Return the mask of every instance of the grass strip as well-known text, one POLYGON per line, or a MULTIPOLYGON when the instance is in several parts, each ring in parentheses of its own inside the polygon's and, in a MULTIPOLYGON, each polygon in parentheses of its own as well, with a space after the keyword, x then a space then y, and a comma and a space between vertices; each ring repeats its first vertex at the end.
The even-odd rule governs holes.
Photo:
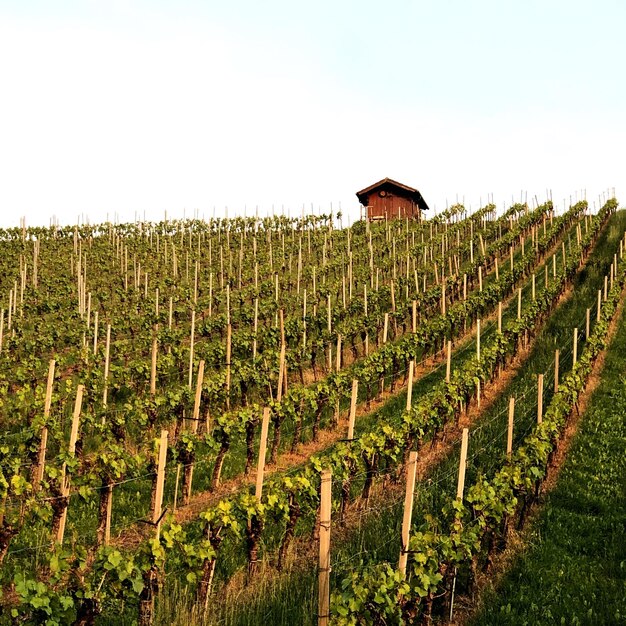
POLYGON ((600 382, 584 415, 554 489, 550 491, 539 516, 529 531, 527 546, 497 589, 486 590, 482 610, 471 620, 472 625, 522 626, 528 624, 570 624, 575 625, 626 624, 626 455, 626 375, 626 318, 622 317, 618 330, 606 354, 600 382))

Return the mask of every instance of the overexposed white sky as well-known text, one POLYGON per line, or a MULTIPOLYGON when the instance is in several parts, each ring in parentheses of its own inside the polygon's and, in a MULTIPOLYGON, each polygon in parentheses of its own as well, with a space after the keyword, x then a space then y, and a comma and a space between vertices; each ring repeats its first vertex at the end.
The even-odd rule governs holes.
POLYGON ((622 152, 626 144, 625 95, 622 65, 626 59, 626 3, 620 0, 570 1, 445 0, 331 1, 102 0, 0 1, 0 226, 17 225, 24 215, 28 224, 47 224, 53 214, 64 224, 81 219, 162 219, 166 209, 169 216, 255 213, 317 211, 341 210, 353 219, 359 215, 355 192, 386 176, 418 188, 431 207, 441 210, 458 199, 475 208, 491 194, 499 207, 524 193, 543 200, 550 189, 556 202, 586 191, 589 201, 613 186, 619 199, 626 189, 622 152))

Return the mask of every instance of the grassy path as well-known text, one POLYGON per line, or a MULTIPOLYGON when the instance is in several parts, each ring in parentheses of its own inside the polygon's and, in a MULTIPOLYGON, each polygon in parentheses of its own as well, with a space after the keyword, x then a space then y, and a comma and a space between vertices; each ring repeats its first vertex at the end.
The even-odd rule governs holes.
POLYGON ((520 556, 497 590, 486 592, 482 610, 471 623, 475 626, 482 625, 570 624, 609 625, 626 624, 626 455, 626 318, 622 317, 617 333, 607 351, 601 381, 592 396, 555 487, 549 494, 539 516, 530 531, 527 548, 520 556))

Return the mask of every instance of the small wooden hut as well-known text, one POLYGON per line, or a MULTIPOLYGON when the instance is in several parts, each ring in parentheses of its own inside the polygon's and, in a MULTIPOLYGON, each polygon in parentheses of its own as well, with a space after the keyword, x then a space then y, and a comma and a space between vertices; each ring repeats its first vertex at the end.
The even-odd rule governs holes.
POLYGON ((429 208, 421 194, 418 190, 388 178, 385 178, 356 193, 360 203, 365 208, 367 220, 391 219, 398 218, 403 219, 407 217, 415 219, 421 219, 421 212, 429 208))

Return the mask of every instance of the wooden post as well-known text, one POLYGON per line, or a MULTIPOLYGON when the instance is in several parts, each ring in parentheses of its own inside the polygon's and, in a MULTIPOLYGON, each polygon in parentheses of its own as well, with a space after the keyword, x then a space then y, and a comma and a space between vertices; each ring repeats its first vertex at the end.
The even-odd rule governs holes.
POLYGON ((349 417, 348 426, 348 430, 347 439, 351 441, 354 437, 354 429, 356 412, 356 408, 358 393, 358 379, 354 378, 352 382, 352 386, 351 401, 349 417))
MULTIPOLYGON (((111 324, 107 324, 107 328, 105 354, 104 384, 103 397, 103 406, 106 407, 107 406, 108 386, 109 366, 110 356, 110 346, 111 328, 111 324)), ((104 414, 103 416, 103 424, 104 422, 104 414)))
POLYGON ((327 296, 327 328, 329 335, 332 331, 332 318, 331 299, 330 292, 327 296))
POLYGON ((158 345, 157 339, 158 325, 155 325, 153 339, 152 343, 151 366, 150 393, 153 397, 156 393, 156 381, 158 345))
POLYGON ((257 470, 257 474, 255 492, 255 496, 260 502, 261 498, 264 476, 264 471, 266 459, 267 441, 270 415, 270 411, 269 407, 264 407, 263 412, 261 434, 257 470))
MULTIPOLYGON (((77 387, 77 392, 74 406, 70 437, 68 448, 68 454, 72 459, 75 455, 75 451, 78 435, 79 421, 84 390, 84 385, 80 384, 77 387)), ((67 516, 67 511, 69 503, 68 501, 70 489, 70 481, 66 474, 66 464, 64 463, 62 467, 60 480, 61 486, 62 497, 66 499, 59 523, 56 539, 57 544, 62 544, 63 542, 67 516)))
POLYGON ((476 348, 477 360, 480 361, 480 348, 481 320, 477 318, 477 329, 476 348))
POLYGON ((95 311, 94 316, 94 325, 93 346, 93 354, 95 355, 97 351, 98 339, 98 311, 95 311))
POLYGON ((254 360, 257 354, 257 342, 258 324, 258 320, 259 300, 257 296, 254 301, 254 330, 253 349, 252 354, 254 360))
POLYGON ((464 273, 463 286, 463 300, 466 301, 467 297, 467 275, 468 274, 464 273))
POLYGON ((411 409, 412 403, 412 392, 414 372, 414 368, 415 364, 414 360, 411 360, 409 364, 408 383, 407 389, 406 410, 408 413, 411 409))
POLYGON ((518 300, 517 315, 517 319, 520 320, 521 318, 522 296, 522 291, 521 286, 518 290, 518 300))
POLYGON ((445 279, 442 279, 442 285, 441 306, 441 312, 444 317, 446 314, 446 283, 445 279))
POLYGON ((401 542, 401 547, 399 561, 399 569, 403 578, 406 576, 406 571, 408 556, 408 549, 414 497, 416 475, 417 457, 417 451, 410 451, 406 472, 406 480, 404 510, 402 527, 401 542))
POLYGON ((514 418, 515 397, 510 397, 509 405, 508 422, 507 443, 506 454, 510 457, 512 453, 513 436, 514 418))
MULTIPOLYGON (((417 301, 413 299, 412 304, 412 332, 416 334, 417 326, 417 301)), ((0 351, 1 349, 1 340, 0 342, 0 351)))
POLYGON ((200 415, 200 406, 205 365, 205 360, 201 360, 199 363, 196 384, 193 413, 192 415, 193 419, 192 428, 193 433, 197 433, 200 415))
POLYGON ((500 280, 499 279, 499 264, 498 257, 496 254, 495 261, 495 273, 496 281, 500 280))
POLYGON ((321 474, 320 499, 320 521, 319 544, 319 572, 318 595, 318 626, 328 626, 330 615, 330 548, 331 512, 332 474, 330 470, 324 470, 321 474))
POLYGON ((446 382, 448 383, 450 382, 451 370, 451 340, 448 340, 447 345, 447 353, 446 374, 446 382))
POLYGON ((591 309, 587 307, 586 312, 586 333, 585 338, 586 342, 589 338, 590 334, 590 313, 591 309))
POLYGON ((532 297, 533 303, 536 299, 536 275, 534 272, 532 275, 532 297))
POLYGON ((575 328, 573 334, 573 366, 576 365, 577 361, 577 354, 578 332, 578 328, 575 328))
POLYGON ((387 343, 388 332, 389 318, 389 314, 385 312, 384 316, 384 320, 383 339, 383 344, 387 343))
POLYGON ((615 265, 611 264, 610 269, 610 289, 614 288, 613 287, 614 277, 614 266, 615 265))
POLYGON ((497 320, 498 326, 498 333, 502 333, 502 303, 500 300, 498 303, 498 316, 497 320))
POLYGON ((191 324, 190 337, 189 365, 188 372, 188 387, 191 391, 192 386, 193 368, 194 351, 195 335, 195 310, 192 310, 191 324))
POLYGON ((463 499, 465 477, 468 443, 468 428, 464 428, 462 434, 461 450, 460 455, 459 470, 457 488, 457 494, 456 496, 459 501, 463 499))
POLYGON ((537 423, 540 424, 542 423, 543 411, 543 391, 544 375, 539 373, 538 378, 538 394, 537 417, 537 423))
POLYGON ((230 398, 231 376, 231 364, 232 342, 232 325, 229 323, 227 327, 227 333, 226 356, 226 377, 227 407, 230 408, 230 398))
POLYGON ((560 351, 557 349, 555 352, 554 379, 555 379, 554 384, 554 393, 558 393, 559 383, 559 363, 560 351))
POLYGON ((598 290, 597 305, 597 322, 599 322, 601 317, 601 313, 602 293, 602 289, 598 290))
POLYGON ((159 539, 160 531, 163 499, 165 476, 165 469, 167 456, 168 430, 162 430, 160 439, 158 460, 157 465, 157 478, 155 498, 154 508, 152 512, 152 521, 156 528, 156 538, 159 539))
POLYGON ((603 299, 606 303, 608 296, 608 278, 605 274, 604 281, 604 292, 603 299))

